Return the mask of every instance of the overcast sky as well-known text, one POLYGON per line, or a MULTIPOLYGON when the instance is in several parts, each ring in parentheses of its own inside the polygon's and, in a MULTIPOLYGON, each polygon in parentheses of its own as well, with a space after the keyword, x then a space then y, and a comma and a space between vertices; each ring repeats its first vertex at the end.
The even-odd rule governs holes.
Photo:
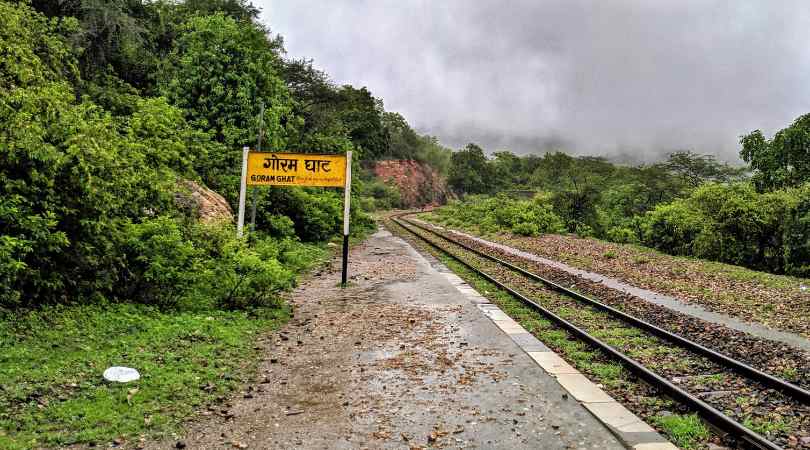
POLYGON ((672 149, 690 149, 736 160, 739 135, 758 128, 770 134, 810 109, 810 11, 806 0, 717 1, 699 0, 441 0, 253 0, 263 9, 262 20, 275 32, 284 36, 289 57, 310 57, 338 83, 365 86, 384 100, 386 109, 400 112, 418 131, 438 136, 443 143, 456 148, 472 140, 489 150, 509 149, 522 154, 560 147, 579 154, 631 155, 638 160, 652 160, 672 149))

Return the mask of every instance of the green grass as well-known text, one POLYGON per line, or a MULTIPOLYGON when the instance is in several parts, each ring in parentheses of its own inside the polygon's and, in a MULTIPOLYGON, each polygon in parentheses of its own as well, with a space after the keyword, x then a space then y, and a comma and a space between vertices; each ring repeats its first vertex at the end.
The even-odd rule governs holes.
POLYGON ((696 448, 700 442, 704 441, 710 437, 710 431, 701 419, 695 414, 682 415, 678 414, 654 417, 653 421, 666 432, 675 445, 681 448, 686 449, 696 448))
POLYGON ((170 430, 197 408, 234 388, 255 366, 257 358, 253 345, 256 334, 285 322, 289 314, 288 307, 265 309, 255 313, 214 311, 198 313, 165 313, 143 306, 121 304, 105 306, 76 306, 51 308, 0 320, 0 448, 12 450, 80 443, 104 443, 119 437, 126 439, 170 430), (102 377, 103 370, 112 364, 138 368, 142 378, 133 383, 115 384, 105 382, 102 377))
POLYGON ((795 367, 785 367, 779 371, 780 375, 784 378, 788 380, 795 380, 799 378, 799 374, 797 368, 795 367))
POLYGON ((782 433, 786 432, 790 429, 790 425, 783 419, 777 419, 769 420, 761 418, 754 419, 750 418, 746 418, 742 423, 746 427, 759 434, 766 436, 774 432, 782 433))

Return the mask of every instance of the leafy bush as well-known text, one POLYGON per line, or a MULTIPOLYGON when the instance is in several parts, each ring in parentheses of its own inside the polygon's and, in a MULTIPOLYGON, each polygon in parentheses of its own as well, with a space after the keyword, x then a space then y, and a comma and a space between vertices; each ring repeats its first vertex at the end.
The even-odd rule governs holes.
POLYGON ((806 270, 807 240, 807 206, 810 199, 807 188, 757 193, 749 183, 705 184, 694 191, 688 198, 659 206, 645 216, 643 220, 644 235, 643 242, 647 245, 669 253, 701 257, 763 270, 801 274, 806 270))
MULTIPOLYGON (((114 121, 93 104, 77 104, 71 90, 66 85, 52 85, 42 88, 16 89, 6 96, 0 96, 0 164, 0 234, 13 238, 15 253, 10 256, 26 267, 8 280, 14 298, 19 298, 19 293, 26 293, 22 303, 27 304, 36 298, 41 303, 76 300, 92 293, 110 292, 115 286, 121 262, 117 251, 122 239, 121 233, 127 223, 172 209, 173 173, 167 168, 148 165, 146 156, 130 141, 118 133, 114 121)), ((7 271, 3 278, 12 277, 7 271)))
POLYGON ((292 238, 275 239, 259 234, 253 236, 251 242, 236 238, 233 225, 212 225, 196 224, 184 227, 174 219, 162 217, 146 223, 133 226, 131 260, 127 267, 134 272, 133 281, 143 280, 126 298, 139 299, 145 303, 168 307, 180 307, 185 310, 203 310, 215 308, 240 309, 275 305, 279 291, 292 287, 295 282, 295 274, 323 256, 325 252, 322 248, 303 244, 292 238))
MULTIPOLYGON (((212 165, 209 149, 221 150, 206 133, 194 129, 184 120, 184 112, 160 98, 135 99, 127 116, 115 118, 88 100, 78 101, 75 89, 65 78, 75 72, 76 61, 52 22, 35 13, 25 3, 14 6, 0 1, 0 45, 11 50, 0 55, 0 139, 0 307, 16 308, 58 303, 105 301, 135 301, 165 308, 188 307, 212 307, 239 308, 270 304, 278 291, 294 284, 294 274, 321 254, 316 248, 299 243, 295 231, 312 240, 323 240, 338 232, 342 207, 339 194, 322 190, 289 190, 290 203, 273 207, 294 212, 297 216, 268 215, 267 222, 276 239, 259 235, 251 242, 236 239, 233 226, 210 227, 199 224, 174 202, 179 177, 197 178, 197 174, 222 176, 221 172, 202 170, 212 165)), ((366 226, 368 218, 358 212, 355 219, 366 226)))
POLYGON ((266 232, 275 237, 282 238, 288 238, 295 237, 295 225, 291 218, 284 215, 270 215, 267 220, 266 232))
POLYGON ((786 218, 782 226, 783 231, 784 261, 785 272, 799 276, 810 277, 810 184, 805 184, 802 188, 796 191, 797 202, 786 214, 786 218))
POLYGON ((608 240, 619 243, 639 243, 640 241, 636 230, 628 227, 617 226, 617 227, 610 228, 606 231, 605 236, 608 240))
POLYGON ((186 238, 179 223, 170 217, 162 216, 141 223, 131 224, 125 227, 122 234, 125 238, 124 251, 127 256, 122 283, 127 289, 120 294, 125 298, 138 298, 144 303, 162 307, 174 307, 200 282, 200 273, 203 269, 202 264, 205 258, 200 249, 191 241, 186 238))
POLYGON ((398 208, 402 208, 402 202, 399 190, 395 187, 387 184, 380 180, 375 179, 364 184, 362 188, 362 194, 373 199, 373 204, 372 208, 376 210, 385 210, 398 208))
POLYGON ((704 219, 702 215, 691 209, 685 201, 676 201, 671 203, 657 206, 654 210, 648 212, 645 218, 643 237, 644 244, 671 254, 684 255, 691 254, 693 243, 704 227, 704 219))
POLYGON ((445 224, 466 227, 477 227, 481 232, 488 233, 506 231, 528 236, 534 236, 545 233, 558 233, 564 230, 563 222, 554 212, 546 196, 540 195, 531 200, 515 200, 503 194, 496 197, 470 196, 464 201, 452 203, 437 210, 436 215, 445 224))

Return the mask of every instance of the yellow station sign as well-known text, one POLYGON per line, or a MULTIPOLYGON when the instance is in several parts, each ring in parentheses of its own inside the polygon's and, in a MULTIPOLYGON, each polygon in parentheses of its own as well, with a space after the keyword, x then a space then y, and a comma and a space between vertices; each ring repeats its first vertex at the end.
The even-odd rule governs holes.
POLYGON ((346 155, 306 154, 263 152, 248 152, 247 185, 289 186, 293 185, 304 186, 337 187, 344 187, 346 182, 346 155))

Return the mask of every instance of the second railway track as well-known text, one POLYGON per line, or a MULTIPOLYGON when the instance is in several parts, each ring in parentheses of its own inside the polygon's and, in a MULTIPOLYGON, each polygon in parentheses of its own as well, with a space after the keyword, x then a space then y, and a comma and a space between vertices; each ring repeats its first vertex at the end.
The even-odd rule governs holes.
POLYGON ((400 217, 392 218, 401 227, 438 251, 447 255, 520 300, 526 306, 537 311, 571 333, 619 362, 637 376, 664 394, 696 412, 715 428, 731 436, 745 447, 776 449, 783 447, 803 448, 804 444, 796 436, 810 436, 810 392, 801 387, 769 374, 737 360, 566 288, 529 271, 451 238, 430 228, 400 217), (767 438, 753 429, 766 430, 767 438))

